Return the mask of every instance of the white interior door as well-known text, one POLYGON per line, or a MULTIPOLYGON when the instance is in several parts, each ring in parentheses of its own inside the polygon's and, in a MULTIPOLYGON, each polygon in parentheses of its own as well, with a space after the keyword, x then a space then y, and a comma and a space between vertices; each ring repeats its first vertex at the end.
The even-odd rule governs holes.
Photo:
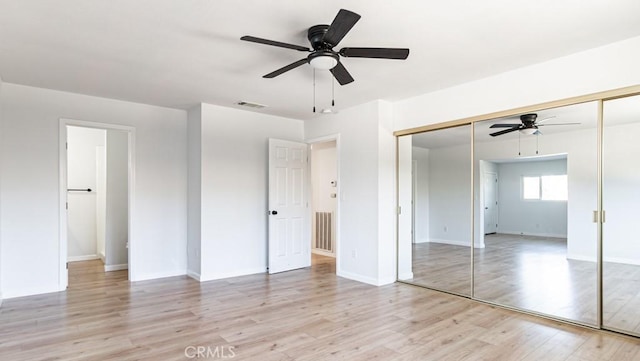
POLYGON ((486 172, 483 177, 484 205, 484 233, 486 234, 497 233, 497 185, 498 179, 496 173, 492 173, 486 172))
POLYGON ((269 273, 276 273, 311 266, 309 210, 308 205, 308 144, 275 139, 269 139, 269 218, 268 261, 269 273))

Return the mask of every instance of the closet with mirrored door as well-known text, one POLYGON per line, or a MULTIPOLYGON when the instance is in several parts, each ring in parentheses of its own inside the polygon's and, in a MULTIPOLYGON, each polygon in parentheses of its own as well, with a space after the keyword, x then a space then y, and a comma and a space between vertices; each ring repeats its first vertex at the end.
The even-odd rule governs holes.
POLYGON ((635 225, 640 223, 640 133, 640 87, 633 87, 480 117, 396 132, 398 151, 398 205, 401 211, 398 217, 398 280, 404 282, 569 322, 640 336, 640 232, 635 225))

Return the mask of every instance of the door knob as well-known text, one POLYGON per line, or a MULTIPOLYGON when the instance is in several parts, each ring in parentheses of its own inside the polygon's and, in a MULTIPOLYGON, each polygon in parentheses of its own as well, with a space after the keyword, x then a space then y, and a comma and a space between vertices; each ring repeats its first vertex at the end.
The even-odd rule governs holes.
POLYGON ((269 212, 273 215, 277 215, 278 213, 278 212, 274 210, 274 211, 269 212))
POLYGON ((488 210, 488 207, 483 208, 486 210, 488 210))

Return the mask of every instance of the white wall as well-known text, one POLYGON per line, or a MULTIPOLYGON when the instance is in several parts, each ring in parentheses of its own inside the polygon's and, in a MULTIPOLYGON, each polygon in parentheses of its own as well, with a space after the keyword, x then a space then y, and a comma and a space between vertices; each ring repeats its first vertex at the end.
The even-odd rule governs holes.
POLYGON ((128 263, 128 248, 127 250, 129 229, 128 220, 128 200, 129 196, 128 187, 128 169, 129 165, 128 158, 128 133, 126 132, 111 129, 107 131, 106 140, 106 162, 107 166, 106 183, 106 196, 105 251, 105 270, 109 270, 114 269, 113 266, 120 266, 116 269, 123 269, 128 263))
POLYGON ((413 232, 415 233, 415 243, 429 242, 429 220, 430 216, 429 209, 429 149, 414 146, 412 149, 412 159, 416 164, 416 174, 414 175, 416 183, 414 194, 415 199, 414 206, 415 212, 414 216, 415 224, 413 232))
POLYGON ((640 84, 640 69, 637 65, 640 61, 640 36, 630 39, 530 66, 453 87, 403 100, 394 103, 395 117, 394 129, 398 130, 474 116, 586 94, 640 84))
POLYGON ((521 178, 525 176, 559 175, 567 174, 567 159, 558 160, 519 162, 498 164, 498 175, 499 183, 498 187, 499 211, 498 233, 531 235, 535 236, 558 237, 567 238, 567 201, 526 200, 522 198, 521 178))
POLYGON ((67 133, 67 184, 69 189, 91 189, 91 192, 67 191, 68 210, 67 214, 68 224, 68 261, 73 261, 93 259, 98 257, 98 245, 97 198, 98 194, 104 192, 104 189, 98 189, 98 176, 97 160, 99 148, 105 146, 106 130, 71 126, 67 126, 67 133))
POLYGON ((3 109, 0 157, 2 162, 0 199, 2 206, 0 217, 1 222, 3 294, 6 298, 47 292, 58 291, 59 249, 59 121, 61 117, 82 120, 131 126, 136 128, 135 159, 135 211, 132 215, 133 246, 135 250, 136 259, 129 260, 136 266, 133 280, 149 279, 186 273, 187 170, 186 115, 185 111, 5 83, 0 101, 3 109))
POLYGON ((471 190, 470 186, 471 178, 471 144, 466 144, 450 147, 429 149, 429 229, 430 233, 429 241, 433 242, 469 246, 471 238, 471 190))
MULTIPOLYGON (((640 135, 640 124, 637 120, 634 124, 611 126, 605 126, 603 136, 603 208, 606 213, 606 221, 603 226, 603 256, 605 261, 634 264, 640 265, 640 243, 638 239, 638 218, 640 214, 640 167, 637 161, 640 157, 640 144, 637 140, 640 135)), ((605 103, 604 113, 605 125, 608 118, 609 105, 605 103)), ((640 110, 640 98, 636 96, 637 106, 636 110, 640 110)))
POLYGON ((298 120, 272 116, 206 104, 201 104, 201 251, 201 280, 208 280, 262 272, 266 272, 267 262, 268 154, 268 138, 275 138, 294 141, 303 141, 303 122, 298 120))
POLYGON ((201 209, 202 185, 201 173, 202 165, 202 127, 201 104, 188 111, 188 122, 187 126, 188 136, 188 244, 187 248, 188 262, 188 274, 197 280, 201 279, 201 224, 202 220, 201 209))
POLYGON ((339 262, 336 273, 340 276, 374 284, 385 284, 395 281, 395 260, 396 256, 395 227, 395 142, 390 129, 390 104, 379 101, 375 101, 357 107, 346 109, 335 115, 319 117, 305 122, 305 139, 311 139, 340 134, 339 156, 340 160, 340 230, 338 246, 339 262))

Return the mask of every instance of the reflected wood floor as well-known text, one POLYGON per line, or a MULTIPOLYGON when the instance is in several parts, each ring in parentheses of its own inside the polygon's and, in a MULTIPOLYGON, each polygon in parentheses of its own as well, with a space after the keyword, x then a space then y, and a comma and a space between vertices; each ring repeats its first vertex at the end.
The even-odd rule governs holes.
POLYGON ((381 287, 375 287, 335 276, 335 259, 315 256, 313 267, 274 275, 259 274, 201 283, 186 277, 175 277, 129 284, 125 271, 103 273, 95 262, 76 263, 70 270, 72 283, 66 292, 5 300, 0 311, 0 360, 186 360, 185 347, 200 346, 211 348, 233 347, 234 359, 243 360, 523 360, 640 360, 640 339, 582 328, 509 311, 455 296, 398 283, 381 287))
MULTIPOLYGON (((566 239, 498 234, 485 236, 485 249, 475 249, 475 280, 474 297, 480 299, 595 325, 597 308, 597 271, 595 262, 568 260, 566 256, 566 239)), ((413 246, 413 267, 414 277, 411 282, 466 295, 470 295, 470 248, 459 246, 435 243, 420 243, 413 246)), ((604 324, 610 328, 629 331, 640 335, 640 266, 604 262, 604 324)))

